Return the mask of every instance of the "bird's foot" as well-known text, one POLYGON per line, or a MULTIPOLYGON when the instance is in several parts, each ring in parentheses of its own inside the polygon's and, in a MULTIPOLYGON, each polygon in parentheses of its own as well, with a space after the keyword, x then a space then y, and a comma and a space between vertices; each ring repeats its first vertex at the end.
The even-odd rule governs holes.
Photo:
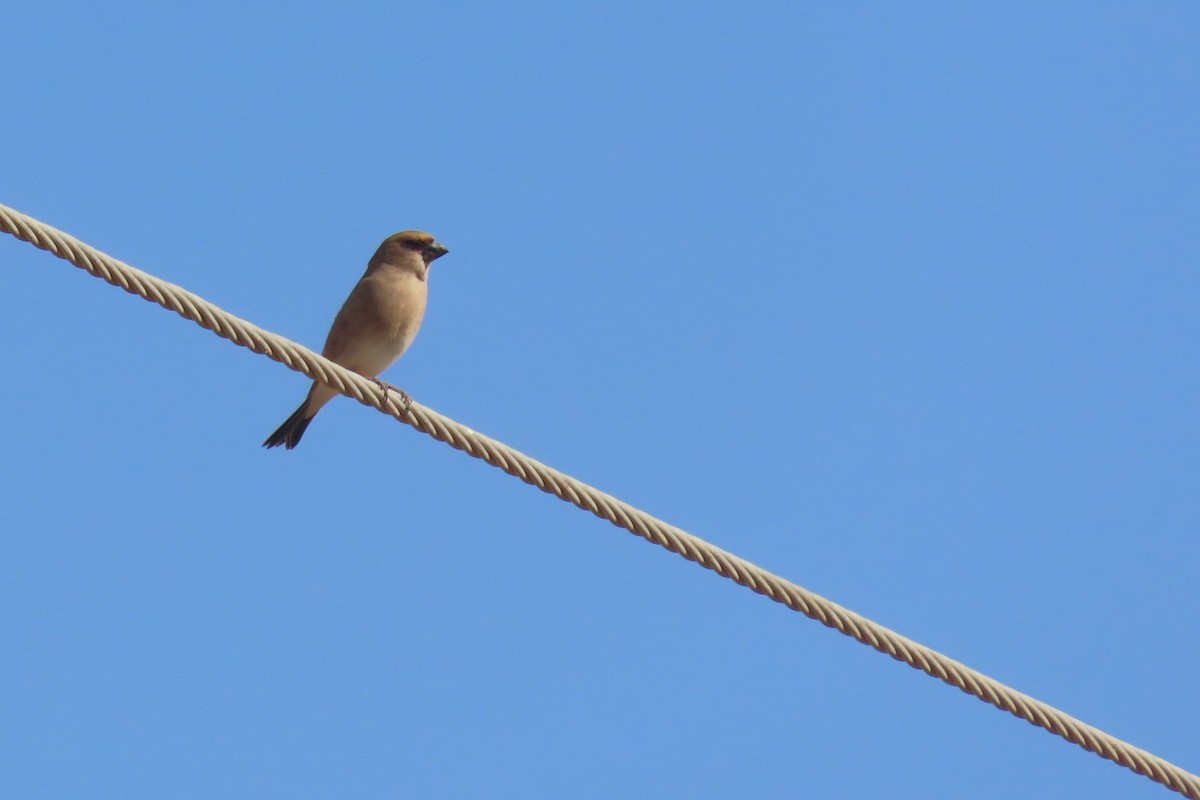
POLYGON ((410 408, 413 402, 412 398, 403 390, 395 386, 385 382, 377 378, 370 378, 383 392, 386 400, 388 392, 396 392, 399 396, 404 406, 406 411, 410 408))

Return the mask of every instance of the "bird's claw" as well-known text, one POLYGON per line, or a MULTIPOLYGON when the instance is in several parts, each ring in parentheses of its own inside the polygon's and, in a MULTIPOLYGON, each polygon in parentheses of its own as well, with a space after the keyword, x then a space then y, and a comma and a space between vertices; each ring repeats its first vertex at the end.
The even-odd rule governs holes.
POLYGON ((413 401, 410 395, 403 390, 393 385, 387 383, 377 378, 370 378, 383 392, 385 397, 385 402, 389 392, 395 392, 399 395, 400 399, 404 406, 406 411, 411 407, 413 401))

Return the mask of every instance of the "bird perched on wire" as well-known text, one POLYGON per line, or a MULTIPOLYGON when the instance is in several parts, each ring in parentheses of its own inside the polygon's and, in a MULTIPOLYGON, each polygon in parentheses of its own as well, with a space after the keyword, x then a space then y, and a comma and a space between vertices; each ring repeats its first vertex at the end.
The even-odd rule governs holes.
MULTIPOLYGON (((381 244, 335 318, 322 351, 323 356, 372 380, 402 355, 413 341, 421 323, 427 300, 427 277, 431 263, 449 251, 428 233, 411 230, 393 234, 381 244)), ((262 445, 268 449, 282 445, 288 449, 295 448, 314 416, 338 391, 315 380, 303 403, 262 445)))

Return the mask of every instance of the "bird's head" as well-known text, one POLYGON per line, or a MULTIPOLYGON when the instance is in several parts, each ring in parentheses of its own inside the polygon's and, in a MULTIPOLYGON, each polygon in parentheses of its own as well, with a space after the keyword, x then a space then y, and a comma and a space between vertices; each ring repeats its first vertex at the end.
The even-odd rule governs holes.
POLYGON ((427 232, 412 230, 407 230, 395 234, 386 239, 380 249, 392 247, 405 251, 418 253, 426 265, 427 265, 448 252, 447 248, 435 240, 433 236, 427 232))

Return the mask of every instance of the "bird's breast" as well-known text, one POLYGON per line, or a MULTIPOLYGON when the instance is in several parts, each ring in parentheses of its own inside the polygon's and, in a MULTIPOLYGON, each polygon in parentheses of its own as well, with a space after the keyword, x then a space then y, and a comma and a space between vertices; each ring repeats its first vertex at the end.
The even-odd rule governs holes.
POLYGON ((378 274, 362 279, 339 314, 326 346, 326 355, 346 367, 369 377, 375 377, 404 353, 415 337, 422 321, 426 299, 426 284, 414 276, 378 274))

